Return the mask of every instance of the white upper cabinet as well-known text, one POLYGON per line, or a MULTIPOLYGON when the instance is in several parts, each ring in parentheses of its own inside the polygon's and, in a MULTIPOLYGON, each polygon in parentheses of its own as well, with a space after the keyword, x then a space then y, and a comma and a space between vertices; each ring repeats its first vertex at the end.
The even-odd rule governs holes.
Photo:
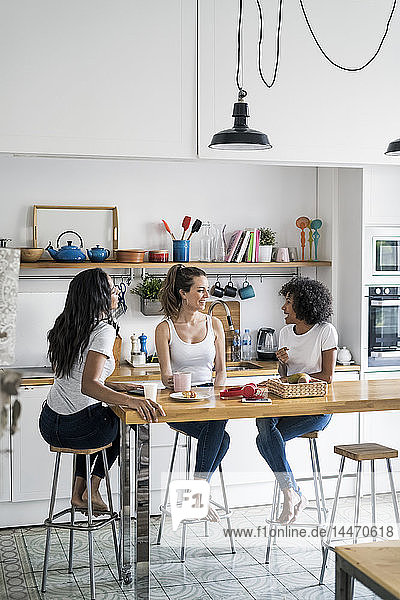
POLYGON ((196 150, 196 0, 71 0, 64 2, 49 0, 5 0, 0 6, 0 152, 98 156, 192 157, 196 150))
MULTIPOLYGON (((269 150, 246 152, 232 152, 212 150, 207 147, 214 133, 232 126, 232 106, 237 97, 235 81, 236 63, 236 36, 238 3, 231 0, 202 0, 199 5, 199 151, 200 157, 253 159, 276 163, 357 164, 400 164, 398 160, 383 155, 389 142, 400 136, 400 119, 395 100, 400 94, 400 78, 398 71, 400 28, 399 10, 395 12, 389 33, 378 57, 365 70, 350 73, 334 68, 322 55, 311 38, 298 2, 284 2, 280 61, 277 82, 270 90, 260 80, 257 67, 258 21, 257 6, 255 0, 244 0, 243 41, 244 81, 250 113, 249 125, 268 134, 273 147, 269 150)), ((311 24, 324 49, 337 62, 352 67, 362 65, 374 54, 383 35, 393 2, 389 0, 363 2, 304 0, 311 24)), ((265 20, 263 68, 266 79, 270 82, 273 71, 278 2, 261 1, 265 20)))

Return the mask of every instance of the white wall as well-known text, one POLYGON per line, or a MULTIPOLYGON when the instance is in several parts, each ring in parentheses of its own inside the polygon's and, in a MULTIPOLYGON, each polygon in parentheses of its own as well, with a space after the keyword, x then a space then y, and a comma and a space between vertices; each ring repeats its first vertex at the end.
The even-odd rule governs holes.
MULTIPOLYGON (((182 219, 185 214, 218 223, 226 223, 228 233, 240 227, 270 226, 277 232, 279 245, 298 245, 301 233, 294 225, 296 217, 304 214, 315 218, 315 169, 308 167, 276 167, 259 165, 204 161, 171 162, 163 161, 115 161, 111 160, 2 157, 0 161, 0 202, 3 209, 0 230, 1 237, 11 237, 13 246, 29 246, 32 242, 32 204, 118 205, 120 221, 120 248, 171 248, 171 243, 160 222, 164 217, 178 236, 182 219)), ((60 308, 59 294, 42 302, 43 295, 32 294, 19 302, 24 306, 24 314, 20 311, 17 326, 17 365, 31 365, 36 355, 42 365, 46 350, 46 334, 60 308), (27 318, 28 310, 33 319, 27 318)), ((283 324, 280 310, 281 300, 276 293, 286 279, 251 280, 256 290, 256 299, 242 302, 242 325, 250 328, 255 335, 258 327, 267 325, 279 329, 283 324)), ((149 349, 153 350, 153 333, 158 317, 143 317, 139 311, 138 297, 128 294, 128 313, 120 320, 124 341, 122 355, 128 357, 130 350, 129 337, 133 331, 146 333, 149 338, 149 349)), ((20 292, 66 292, 68 281, 20 281, 20 292)), ((53 242, 63 230, 62 222, 54 227, 53 242)), ((314 275, 316 269, 307 269, 307 274, 314 275)), ((79 232, 79 221, 75 226, 79 232)))

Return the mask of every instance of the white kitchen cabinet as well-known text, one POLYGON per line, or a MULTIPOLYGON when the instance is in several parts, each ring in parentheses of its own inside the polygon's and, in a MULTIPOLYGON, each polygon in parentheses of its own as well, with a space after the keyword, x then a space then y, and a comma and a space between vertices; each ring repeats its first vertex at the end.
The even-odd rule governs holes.
MULTIPOLYGON (((298 2, 284 3, 281 53, 277 81, 272 89, 267 89, 259 77, 257 64, 258 12, 253 2, 244 1, 243 36, 243 79, 250 111, 249 126, 267 133, 273 148, 268 150, 244 152, 212 150, 207 147, 214 133, 232 126, 232 106, 237 97, 235 78, 238 3, 227 0, 203 0, 199 4, 199 153, 201 157, 220 159, 243 159, 278 163, 351 164, 387 164, 394 161, 384 155, 388 142, 399 136, 399 127, 393 121, 393 110, 388 110, 387 99, 398 97, 400 90, 400 78, 389 76, 397 70, 399 23, 394 21, 379 56, 368 68, 356 73, 345 72, 330 65, 318 50, 307 28, 298 2)), ((372 56, 382 36, 393 3, 388 0, 378 3, 351 3, 341 0, 331 3, 309 0, 305 5, 313 28, 327 53, 337 62, 349 66, 359 66, 372 56)), ((274 65, 277 3, 262 2, 264 17, 263 73, 267 81, 271 81, 274 65)))
MULTIPOLYGON (((400 450, 399 438, 400 420, 400 411, 379 411, 374 412, 367 412, 361 414, 360 430, 362 443, 379 443, 400 450)), ((386 461, 381 460, 375 462, 375 468, 377 475, 377 492, 381 493, 390 491, 386 468, 386 461)), ((386 371, 382 372, 369 372, 365 373, 365 378, 369 380, 392 379, 400 379, 400 371, 386 371)), ((396 489, 400 490, 400 464, 398 459, 392 459, 392 467, 394 474, 396 489)), ((365 489, 369 491, 369 478, 366 478, 365 489)), ((369 473, 369 463, 365 470, 369 473)))
MULTIPOLYGON (((22 409, 18 429, 12 438, 12 502, 43 500, 48 500, 50 496, 55 454, 50 452, 48 444, 44 441, 39 431, 38 421, 42 406, 50 386, 37 386, 33 387, 21 387, 19 395, 22 409)), ((57 498, 69 498, 71 491, 71 470, 72 462, 71 455, 62 456, 57 498)))
POLYGON ((0 430, 0 502, 11 501, 11 460, 10 417, 10 407, 9 405, 2 408, 3 414, 2 414, 0 430))
POLYGON ((66 155, 128 157, 191 157, 196 154, 196 0, 140 0, 133 2, 129 0, 96 0, 61 2, 18 0, 5 0, 0 9, 0 78, 3 86, 0 101, 0 152, 66 155))

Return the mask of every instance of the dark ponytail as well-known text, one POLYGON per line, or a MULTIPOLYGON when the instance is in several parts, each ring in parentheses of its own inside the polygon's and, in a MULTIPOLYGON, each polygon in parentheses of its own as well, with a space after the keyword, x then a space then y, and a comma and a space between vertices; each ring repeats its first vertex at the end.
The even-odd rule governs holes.
POLYGON ((164 314, 173 320, 178 318, 179 313, 182 306, 182 297, 178 290, 189 292, 195 277, 206 276, 206 272, 201 269, 196 267, 185 267, 181 263, 170 268, 161 289, 159 296, 164 314))

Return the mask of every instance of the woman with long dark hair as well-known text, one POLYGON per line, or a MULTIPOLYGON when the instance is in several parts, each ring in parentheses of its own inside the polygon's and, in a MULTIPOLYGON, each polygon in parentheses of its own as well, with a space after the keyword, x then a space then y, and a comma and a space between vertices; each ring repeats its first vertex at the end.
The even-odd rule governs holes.
MULTIPOLYGON (((118 300, 117 291, 108 275, 100 267, 79 272, 70 283, 63 312, 58 316, 53 327, 48 334, 48 355, 55 374, 54 381, 42 409, 39 421, 39 427, 44 440, 52 446, 76 449, 98 448, 113 443, 106 451, 109 468, 113 464, 119 453, 119 419, 109 407, 101 404, 124 405, 137 411, 145 421, 157 421, 157 414, 165 415, 161 405, 150 400, 132 397, 126 394, 133 387, 128 384, 104 384, 107 378, 115 368, 113 349, 116 333, 116 326, 111 313, 116 308, 118 300)), ((85 455, 77 455, 75 479, 71 502, 78 509, 87 508, 85 455)), ((97 511, 108 510, 99 493, 99 485, 105 474, 101 454, 91 455, 92 467, 91 485, 93 509, 97 511)))
MULTIPOLYGON (((336 329, 329 321, 332 314, 332 300, 330 292, 323 283, 306 277, 295 277, 281 287, 280 293, 285 299, 282 309, 284 315, 286 326, 281 329, 279 336, 279 349, 276 354, 279 364, 279 374, 284 378, 296 373, 305 373, 316 379, 331 383, 335 366, 338 340, 336 329)), ((259 434, 256 439, 258 450, 274 473, 284 497, 283 510, 277 521, 283 524, 294 523, 307 503, 295 479, 286 456, 285 446, 287 441, 311 432, 323 430, 331 420, 332 414, 302 416, 257 418, 256 422, 259 434)))
MULTIPOLYGON (((191 373, 193 386, 212 385, 212 372, 215 368, 215 385, 224 386, 226 377, 224 332, 220 319, 202 313, 209 294, 209 287, 206 273, 199 268, 176 265, 169 270, 160 293, 160 298, 165 316, 164 320, 157 326, 155 336, 157 352, 160 365, 162 381, 166 387, 173 388, 173 372, 185 371, 191 373)), ((195 477, 209 480, 221 462, 229 447, 229 435, 225 432, 226 420, 197 422, 168 423, 173 428, 198 439, 195 469, 195 477)), ((217 514, 210 508, 209 519, 218 520, 217 514)))

